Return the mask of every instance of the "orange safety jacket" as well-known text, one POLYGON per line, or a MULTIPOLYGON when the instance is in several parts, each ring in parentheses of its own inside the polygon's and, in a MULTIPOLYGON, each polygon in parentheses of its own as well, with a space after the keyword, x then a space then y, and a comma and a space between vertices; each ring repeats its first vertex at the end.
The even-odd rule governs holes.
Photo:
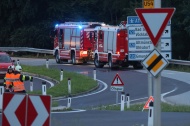
POLYGON ((14 77, 13 78, 15 79, 13 83, 14 88, 14 92, 21 91, 25 90, 24 83, 20 78, 21 74, 14 74, 14 77))
POLYGON ((14 73, 9 73, 7 72, 4 78, 4 85, 6 85, 5 88, 8 89, 9 87, 13 82, 15 80, 13 76, 14 76, 14 73))

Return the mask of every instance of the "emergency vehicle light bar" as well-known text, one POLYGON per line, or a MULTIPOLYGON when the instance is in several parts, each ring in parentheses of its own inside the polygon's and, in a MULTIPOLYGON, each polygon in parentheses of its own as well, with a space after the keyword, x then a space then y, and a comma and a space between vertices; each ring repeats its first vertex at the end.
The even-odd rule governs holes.
POLYGON ((99 24, 106 24, 103 22, 66 22, 63 24, 74 25, 86 25, 99 24))

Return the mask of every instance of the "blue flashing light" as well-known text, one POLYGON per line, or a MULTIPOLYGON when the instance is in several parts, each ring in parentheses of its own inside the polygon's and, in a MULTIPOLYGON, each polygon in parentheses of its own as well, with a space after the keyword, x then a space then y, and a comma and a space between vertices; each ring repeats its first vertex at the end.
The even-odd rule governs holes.
POLYGON ((58 27, 58 24, 56 24, 55 27, 58 27))
POLYGON ((77 27, 80 29, 82 29, 82 26, 80 25, 77 27))

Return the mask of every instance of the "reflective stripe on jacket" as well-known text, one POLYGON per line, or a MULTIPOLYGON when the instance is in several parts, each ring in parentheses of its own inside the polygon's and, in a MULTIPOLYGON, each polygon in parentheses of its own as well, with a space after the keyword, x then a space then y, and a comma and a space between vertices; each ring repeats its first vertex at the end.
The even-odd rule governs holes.
POLYGON ((14 73, 6 73, 6 74, 4 78, 4 85, 5 83, 7 90, 12 83, 13 83, 14 79, 14 73))
POLYGON ((21 77, 21 74, 15 74, 14 77, 15 81, 13 83, 14 87, 14 91, 17 92, 17 91, 21 91, 25 90, 24 84, 25 83, 21 80, 23 78, 23 74, 21 79, 21 77))

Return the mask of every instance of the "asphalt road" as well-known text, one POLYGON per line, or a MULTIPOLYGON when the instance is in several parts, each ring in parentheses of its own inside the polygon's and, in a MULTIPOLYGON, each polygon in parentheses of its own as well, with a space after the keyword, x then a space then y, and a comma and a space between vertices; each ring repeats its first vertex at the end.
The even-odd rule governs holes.
MULTIPOLYGON (((88 109, 87 111, 81 112, 80 111, 74 112, 54 113, 53 111, 51 118, 51 122, 52 126, 56 125, 57 126, 90 126, 88 125, 95 126, 120 126, 147 125, 148 116, 148 112, 127 112, 113 111, 109 111, 89 110, 89 109, 103 105, 112 104, 116 104, 116 92, 110 90, 110 86, 112 81, 117 73, 118 73, 125 85, 124 88, 125 93, 130 93, 130 98, 133 102, 131 103, 142 101, 140 100, 146 101, 148 96, 147 78, 147 74, 133 70, 132 68, 121 69, 109 70, 108 67, 105 67, 101 69, 96 69, 97 74, 97 78, 107 84, 107 88, 103 91, 96 94, 83 96, 79 97, 72 97, 72 109, 88 109)), ((167 97, 181 94, 190 90, 190 85, 184 82, 173 79, 162 77, 161 80, 161 90, 162 94, 169 92, 175 89, 176 90, 166 95, 167 97)), ((169 113, 162 112, 162 126, 166 126, 170 125, 175 126, 190 126, 190 113, 169 113)), ((61 69, 69 71, 77 72, 87 75, 85 76, 93 77, 94 65, 87 64, 83 65, 72 65, 67 63, 61 64, 56 64, 54 59, 49 61, 50 68, 61 69)), ((40 60, 42 59, 22 59, 19 61, 23 64, 40 65, 45 64, 46 59, 40 60)), ((67 102, 67 99, 58 99, 60 105, 66 106, 67 102)), ((99 91, 104 88, 103 84, 99 91)))
MULTIPOLYGON (((52 119, 51 117, 52 125, 53 126, 147 126, 148 118, 148 113, 146 112, 124 111, 126 112, 114 111, 109 111, 99 110, 93 111, 95 110, 90 110, 88 111, 83 112, 67 113, 52 113, 52 119)), ((190 114, 188 113, 162 112, 161 114, 161 118, 162 126, 190 126, 190 120, 189 122, 190 114)))
MULTIPOLYGON (((120 70, 116 69, 117 70, 110 70, 106 67, 102 69, 96 69, 97 75, 97 79, 98 79, 104 82, 108 85, 108 88, 103 92, 99 93, 92 97, 90 96, 81 98, 77 98, 74 100, 72 102, 73 107, 81 108, 101 105, 108 104, 115 104, 116 102, 116 92, 112 91, 110 91, 110 86, 116 74, 118 73, 124 83, 124 91, 125 93, 129 93, 130 95, 131 100, 133 100, 137 102, 139 102, 139 100, 137 99, 146 98, 143 100, 146 100, 148 96, 147 74, 139 72, 136 71, 131 68, 124 69, 120 70), (85 103, 80 100, 83 99, 82 101, 86 101, 85 103)), ((176 89, 175 91, 168 94, 165 97, 176 95, 189 91, 190 87, 190 85, 184 82, 164 77, 162 77, 161 80, 161 94, 166 93, 176 89)), ((90 77, 93 77, 93 73, 94 67, 93 65, 75 65, 73 68, 73 65, 67 64, 64 64, 60 65, 55 65, 51 66, 52 68, 61 69, 69 71, 73 71, 81 73, 86 73, 84 74, 90 77)), ((60 104, 61 104, 65 105, 64 100, 60 100, 60 104)))

